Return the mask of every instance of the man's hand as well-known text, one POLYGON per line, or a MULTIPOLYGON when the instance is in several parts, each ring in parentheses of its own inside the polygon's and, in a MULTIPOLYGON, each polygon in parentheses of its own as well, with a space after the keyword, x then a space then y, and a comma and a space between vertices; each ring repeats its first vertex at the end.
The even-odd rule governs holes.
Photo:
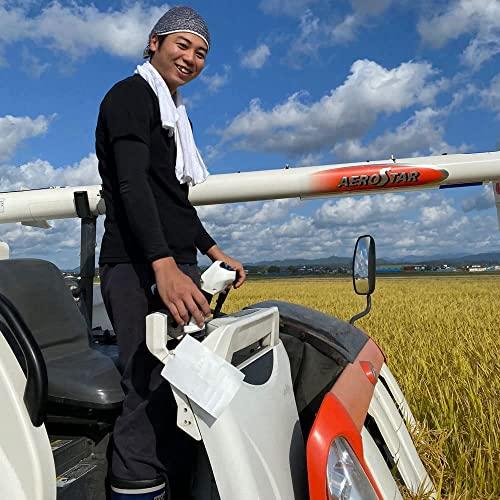
POLYGON ((242 263, 235 259, 227 255, 215 245, 208 250, 207 254, 212 261, 216 261, 217 260, 222 261, 231 266, 237 272, 235 283, 233 284, 234 288, 239 288, 244 282, 246 278, 246 274, 242 263))
POLYGON ((205 317, 210 316, 210 308, 207 300, 192 280, 179 269, 172 257, 167 257, 156 260, 152 263, 159 295, 175 320, 178 324, 183 325, 188 324, 190 315, 194 318, 199 327, 203 326, 205 317))

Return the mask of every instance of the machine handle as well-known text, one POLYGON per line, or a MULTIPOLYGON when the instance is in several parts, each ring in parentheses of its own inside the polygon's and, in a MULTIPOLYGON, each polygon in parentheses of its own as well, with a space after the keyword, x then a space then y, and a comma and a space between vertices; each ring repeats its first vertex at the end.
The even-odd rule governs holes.
POLYGON ((146 344, 150 352, 164 364, 169 354, 169 350, 167 349, 168 331, 168 316, 165 314, 160 312, 156 312, 146 316, 146 344))
POLYGON ((26 366, 26 374, 27 380, 23 399, 32 423, 36 427, 42 425, 45 419, 48 394, 48 380, 45 362, 41 351, 32 334, 16 308, 4 295, 0 294, 0 314, 11 331, 3 332, 4 336, 11 335, 19 347, 25 360, 26 366))
POLYGON ((271 308, 253 310, 252 313, 238 318, 228 318, 229 322, 225 323, 223 317, 220 324, 215 323, 216 329, 210 332, 204 344, 214 352, 228 361, 231 361, 234 353, 246 348, 257 342, 261 342, 263 346, 267 346, 274 347, 279 341, 279 312, 277 307, 269 307, 271 308))

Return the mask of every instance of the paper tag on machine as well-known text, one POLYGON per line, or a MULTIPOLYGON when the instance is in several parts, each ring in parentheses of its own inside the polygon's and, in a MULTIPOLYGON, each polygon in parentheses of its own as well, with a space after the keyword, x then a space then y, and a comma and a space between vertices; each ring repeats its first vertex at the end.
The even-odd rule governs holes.
POLYGON ((185 395, 213 417, 218 418, 228 406, 241 387, 244 377, 243 373, 199 342, 188 335, 186 335, 176 348, 170 354, 165 361, 165 365, 161 373, 164 378, 185 395))

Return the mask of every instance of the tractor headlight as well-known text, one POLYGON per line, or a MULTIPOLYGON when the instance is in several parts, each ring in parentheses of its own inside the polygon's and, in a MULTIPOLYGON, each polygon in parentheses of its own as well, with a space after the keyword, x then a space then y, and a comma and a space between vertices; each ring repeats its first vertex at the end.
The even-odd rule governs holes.
POLYGON ((374 490, 355 454, 346 440, 342 438, 337 438, 332 443, 329 452, 327 466, 327 488, 329 500, 379 500, 374 490))

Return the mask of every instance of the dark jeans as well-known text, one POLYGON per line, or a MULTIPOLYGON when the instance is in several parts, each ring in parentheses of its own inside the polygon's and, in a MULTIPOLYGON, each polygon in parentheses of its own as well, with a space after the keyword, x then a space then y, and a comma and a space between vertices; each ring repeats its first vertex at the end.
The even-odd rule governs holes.
MULTIPOLYGON (((192 465, 194 461, 195 441, 176 426, 177 407, 169 383, 161 377, 162 363, 148 351, 145 340, 145 318, 147 314, 166 308, 157 295, 152 294, 151 287, 154 283, 154 275, 149 265, 124 263, 102 266, 101 271, 101 290, 105 306, 117 337, 119 348, 119 361, 122 374, 122 387, 125 395, 122 411, 114 426, 111 472, 113 477, 127 481, 152 480, 164 475, 169 484, 171 499, 186 498, 190 487, 192 465)), ((196 265, 178 265, 199 287, 200 275, 196 265)))

